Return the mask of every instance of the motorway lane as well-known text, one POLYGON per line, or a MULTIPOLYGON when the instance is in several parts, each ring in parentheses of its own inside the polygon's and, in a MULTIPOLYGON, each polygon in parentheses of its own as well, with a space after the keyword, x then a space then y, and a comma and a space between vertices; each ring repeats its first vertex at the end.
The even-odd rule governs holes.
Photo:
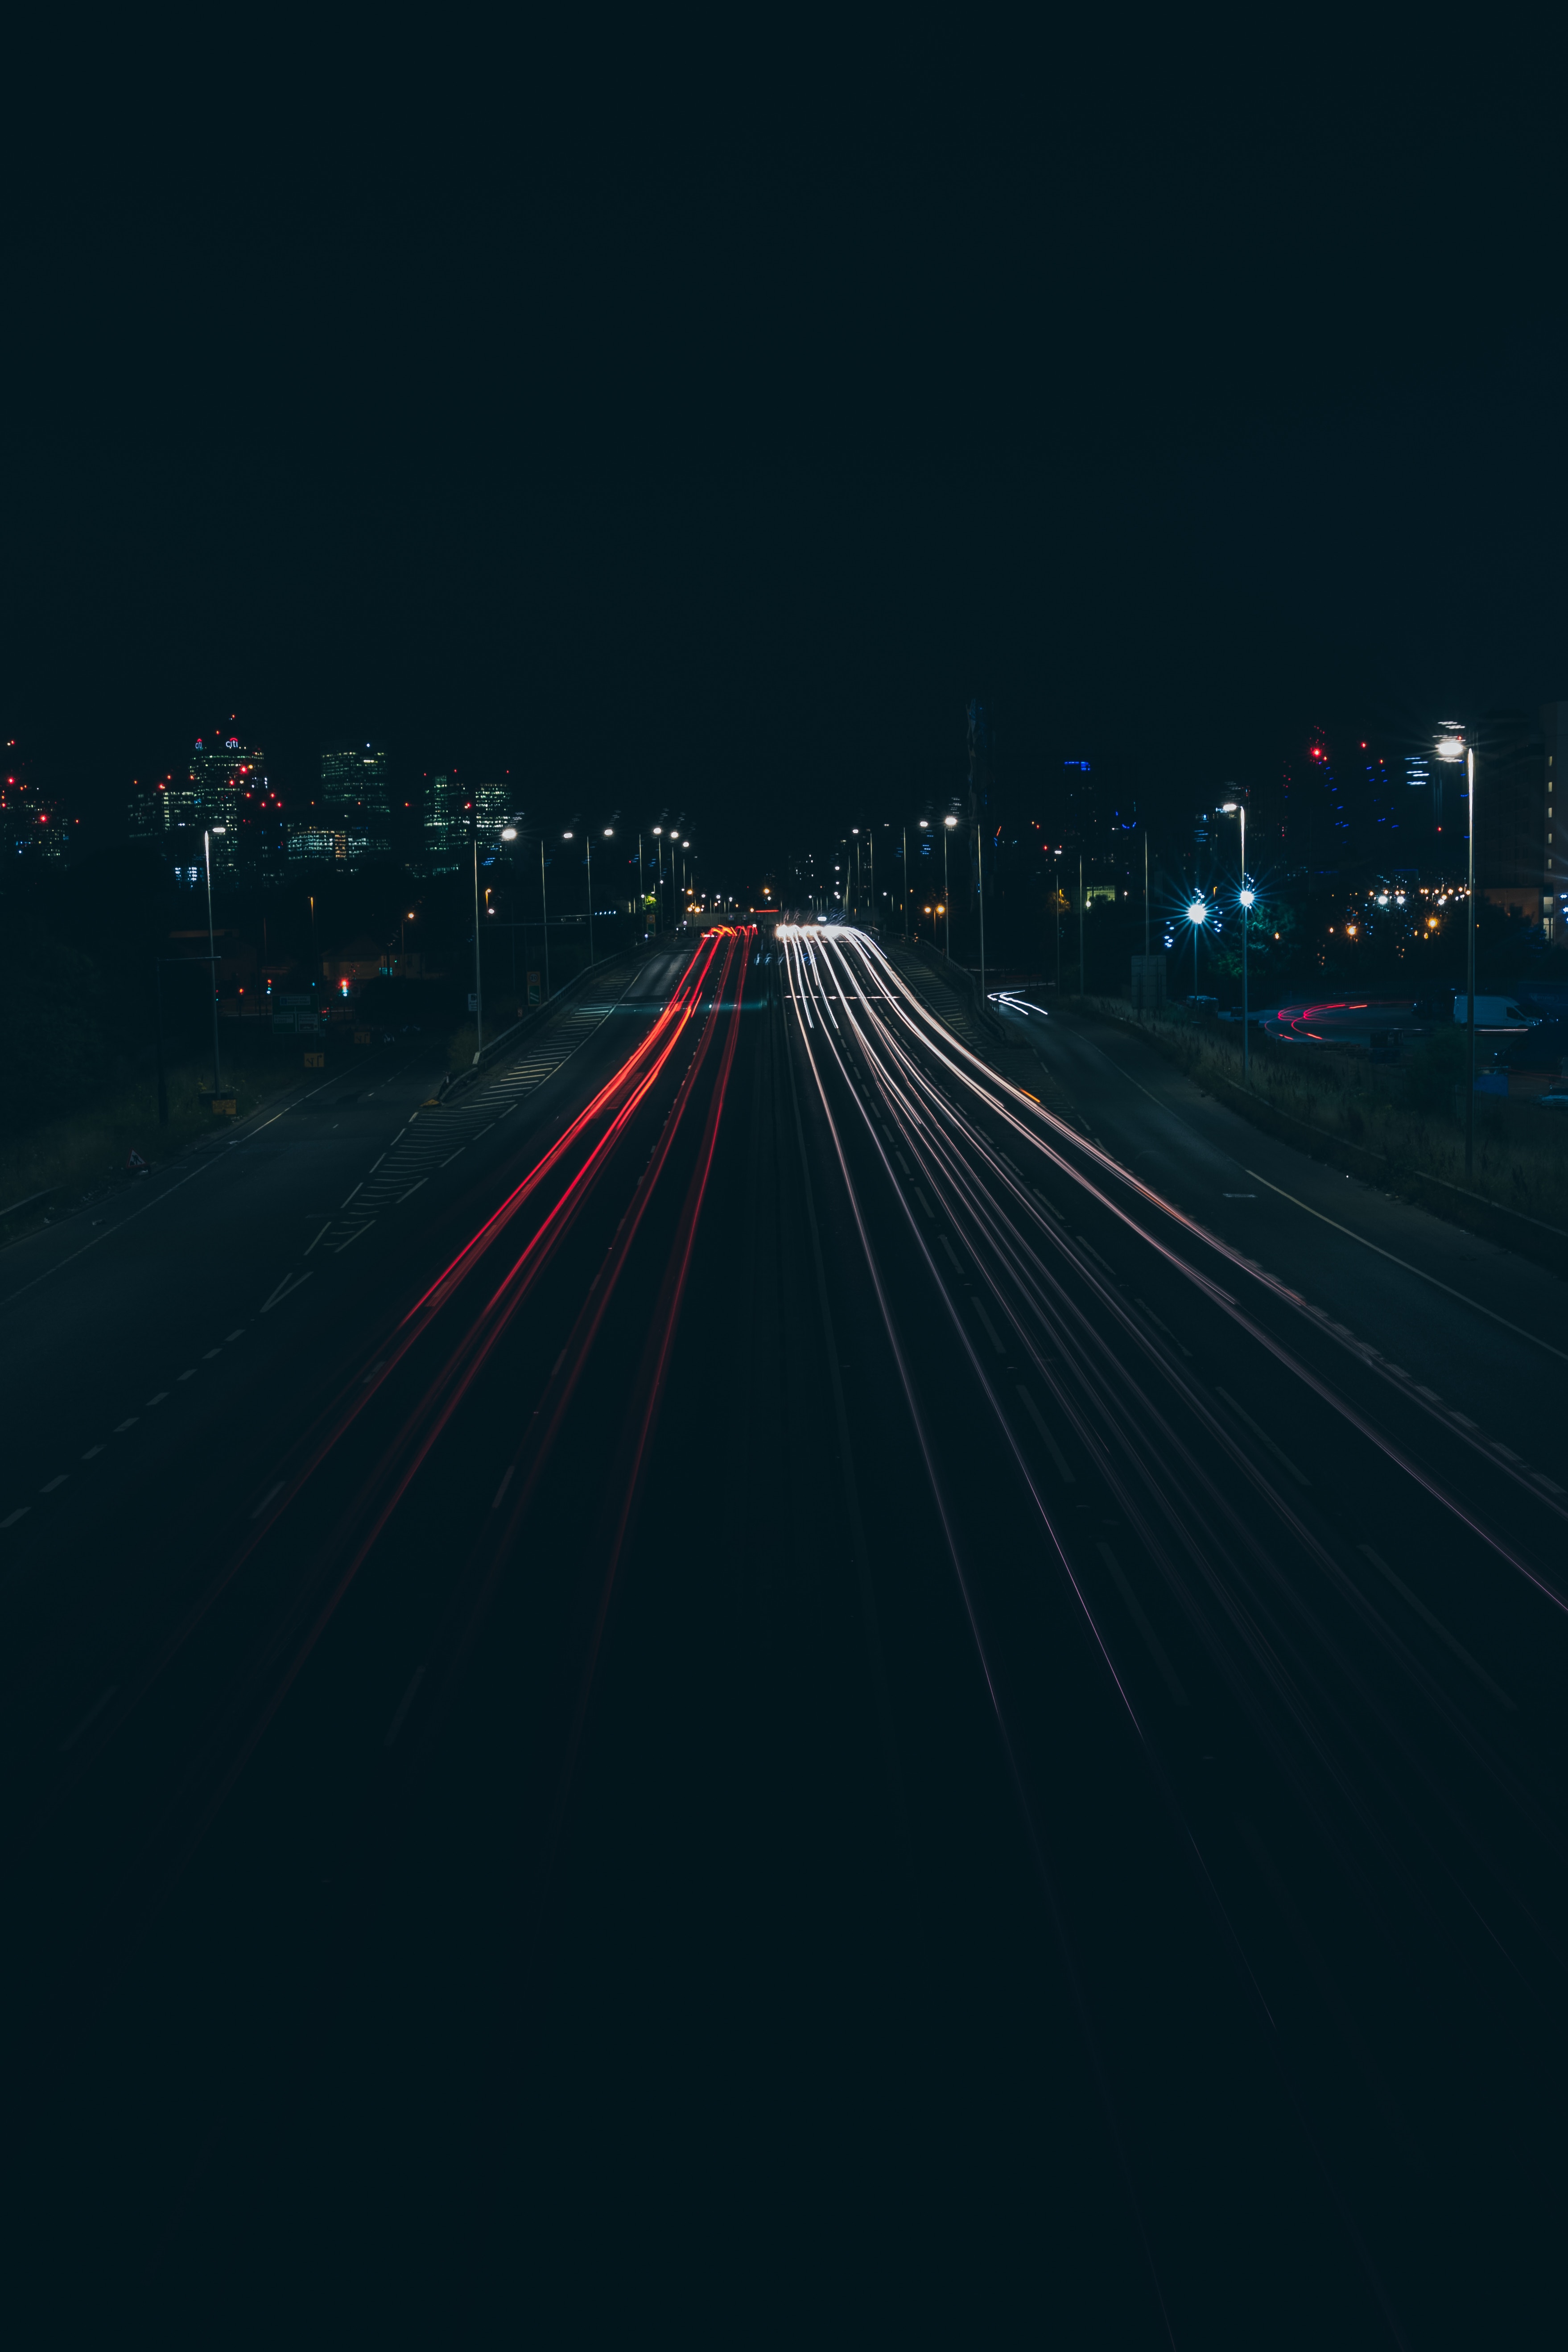
MULTIPOLYGON (((1440 2341, 1461 2309, 1482 2329, 1494 2264, 1468 2258, 1476 2240, 1510 2246, 1520 2312, 1542 2281, 1518 2235, 1539 2187, 1541 2067, 1557 2064, 1552 2021, 1561 1968, 1563 1604, 1552 1576, 1564 1523, 1552 1499, 1498 1462, 1343 1332, 1144 1200, 1064 1128, 933 1041, 879 958, 813 940, 795 949, 803 1023, 860 1164, 879 1250, 904 1253, 899 1306, 918 1347, 921 1294, 938 1299, 948 1347, 933 1360, 926 1411, 940 1432, 979 1387, 1036 1513, 1032 1546, 1071 1596, 1106 1706, 1145 1754, 1148 1785, 1216 1907, 1206 1939, 1152 1906, 1138 1918, 1095 1881, 1096 1842, 1121 1844, 1134 1816, 1104 1800, 1058 1833, 1084 1840, 1072 1913, 1110 1982, 1117 1953, 1152 1948, 1184 1990, 1228 1976, 1237 2012, 1257 2006, 1256 2033, 1222 2032, 1204 2049, 1203 2097, 1222 2109, 1264 2057, 1278 2074, 1276 2103, 1236 2141, 1272 2168, 1309 2156, 1310 2182, 1285 2201, 1298 2241, 1254 2210, 1242 2239, 1273 2248, 1252 2289, 1297 2267, 1325 2226, 1360 2273, 1360 2293, 1290 2315, 1289 2329, 1381 2332, 1412 2309, 1440 2341), (1482 2176, 1468 2154, 1472 2132, 1510 2151, 1482 2176)), ((960 1536, 977 1552, 978 1616, 999 1615, 994 1669, 1016 1695, 1022 1749, 1073 1693, 1041 1713, 1049 1648, 1013 1611, 1011 1547, 994 1538, 999 1498, 974 1485, 975 1431, 954 1455, 937 1440, 960 1536)), ((1161 1988, 1142 1978, 1105 2029, 1107 2051, 1140 2051, 1118 2094, 1148 2195, 1179 2207, 1180 2157, 1150 2113, 1147 2084, 1168 2061, 1173 2018, 1150 2046, 1126 2022, 1158 2007, 1161 1988)), ((1201 2212, 1152 2226, 1158 2270, 1189 2324, 1227 2334, 1242 2323, 1215 2285, 1242 2280, 1201 2212)), ((1064 1784, 1043 1762, 1031 1781, 1042 1804, 1064 1784)), ((1247 2183, 1229 2177, 1223 2202, 1232 2222, 1247 2183)))
POLYGON ((1558 1391, 1568 1365, 1568 1286, 1560 1277, 1260 1133, 1128 1033, 1066 1008, 1005 1023, 1037 1053, 1052 1086, 1121 1161, 1321 1306, 1330 1316, 1371 1339, 1510 1449, 1568 1487, 1558 1391))
MULTIPOLYGON (((494 1279, 459 1285, 279 1519, 263 1521, 262 1575, 201 1641, 160 1739, 107 1743, 124 1801, 68 1817, 17 1908, 79 1922, 130 1851, 135 1902, 109 1915, 117 1968, 73 1980, 66 2014, 93 2021, 54 2087, 47 2179, 117 2218, 99 2258, 166 2330, 268 2342, 301 2306, 337 2325, 611 2326, 668 2313, 690 2334, 797 2334, 828 2305, 856 2326, 1138 2342, 1184 2341, 1388 2341, 1475 2340, 1537 2289, 1552 2181, 1533 2125, 1556 2088, 1562 1612, 1552 1599, 1552 1506, 1284 1289, 1223 1255, 923 1027, 875 963, 816 946, 788 974, 763 950, 746 970, 745 1017, 698 1021, 567 1237, 481 1360, 494 1279), (589 1347, 582 1336, 650 1170, 658 1171, 589 1347), (569 1410, 544 1452, 535 1409, 570 1380, 569 1410)), ((391 1327, 367 1236, 337 1268, 358 1306, 318 1384, 327 1402, 391 1327)), ((268 1435, 274 1467, 303 1436, 315 1392, 268 1435)))
MULTIPOLYGON (((98 2140, 86 2162, 73 2143, 56 2150, 59 2179, 81 2165, 108 2202, 120 2168, 137 2173, 101 2251, 106 2263, 137 2263, 158 2240, 213 2118, 214 2075, 225 2096, 262 2052, 272 2065, 319 1985, 321 1856, 340 1871, 386 1752, 386 1726, 409 1718, 407 1647, 426 1658, 454 1594, 452 1528, 487 1512, 497 1433, 538 1391, 642 1163, 637 1137, 657 1134, 693 1025, 701 1056, 714 1025, 701 992, 664 1015, 655 969, 620 1015, 605 1019, 605 1061, 665 1074, 638 1099, 621 1079, 574 1145, 558 1134, 574 1100, 562 1071, 554 1116, 542 1094, 531 1139, 492 1169, 515 1182, 520 1161, 546 1145, 553 1175, 498 1225, 494 1185, 472 1175, 427 1234, 437 1248, 401 1254, 391 1316, 372 1243, 350 1253, 336 1311, 342 1341, 306 1407, 267 1430, 266 1455, 285 1472, 280 1497, 223 1517, 194 1571, 198 1601, 177 1653, 151 1660, 161 1671, 147 1687, 148 1627, 125 1627, 116 1696, 75 1741, 47 1742, 46 1761, 64 1785, 21 1858, 19 1883, 39 1930, 13 1959, 13 2014, 36 2009, 53 1970, 54 2029, 28 2061, 35 2095, 68 2111, 84 2099, 98 2117, 98 2140), (456 1239, 479 1231, 481 1251, 458 1259, 411 1324, 408 1307, 456 1239), (235 2046, 235 2000, 255 2005, 258 2021, 235 2046), (83 2050, 58 2030, 84 2014, 94 2021, 83 2050), (564 1246, 541 1254, 536 1236, 558 1230, 564 1246), (310 1423, 324 1401, 331 1444, 310 1423), (374 1574, 356 1585, 353 1570, 374 1550, 374 1574), (128 2133, 146 2143, 132 2167, 128 2133)), ((244 1500, 259 1490, 259 1454, 244 1500)))

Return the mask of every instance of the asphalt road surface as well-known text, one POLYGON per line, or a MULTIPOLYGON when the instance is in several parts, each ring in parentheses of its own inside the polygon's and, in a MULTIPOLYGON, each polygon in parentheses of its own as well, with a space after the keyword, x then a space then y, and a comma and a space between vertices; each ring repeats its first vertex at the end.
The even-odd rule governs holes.
POLYGON ((68 1222, 0 1256, 9 1446, 1 1515, 12 2228, 63 2336, 78 2322, 225 2343, 331 2336, 942 2340, 1286 2345, 1531 2341, 1554 2285, 1562 2190, 1563 1692, 1568 1637, 1559 1285, 1259 1138, 1114 1030, 1035 1015, 1005 1050, 857 935, 718 933, 626 971, 445 1108, 428 1108, 437 1070, 396 1048, 125 1197, 100 1228, 68 1222))

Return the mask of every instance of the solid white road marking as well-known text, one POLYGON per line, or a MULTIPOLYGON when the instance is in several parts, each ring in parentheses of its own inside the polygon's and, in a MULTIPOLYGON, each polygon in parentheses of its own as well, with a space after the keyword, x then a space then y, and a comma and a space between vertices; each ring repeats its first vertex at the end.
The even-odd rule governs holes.
POLYGON ((266 1508, 282 1489, 282 1482, 277 1482, 260 1500, 250 1515, 252 1522, 258 1519, 266 1508))
POLYGON ((1246 1172, 1296 1206, 1364 1246, 1489 1318, 1567 1362, 1568 1353, 1552 1346, 1549 1341, 1510 1321, 1479 1301, 1375 1244, 1249 1170, 1246 1172))

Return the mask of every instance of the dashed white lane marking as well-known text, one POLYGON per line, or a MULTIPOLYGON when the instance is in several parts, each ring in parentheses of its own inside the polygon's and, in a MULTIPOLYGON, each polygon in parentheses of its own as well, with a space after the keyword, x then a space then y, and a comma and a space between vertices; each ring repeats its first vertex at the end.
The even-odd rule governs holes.
POLYGON ((350 1195, 345 1196, 344 1202, 340 1204, 341 1208, 346 1207, 348 1203, 363 1188, 363 1179, 351 1190, 350 1195))
POLYGON ((334 1253, 340 1255, 372 1227, 375 1220, 372 1218, 351 1233, 347 1238, 338 1245, 334 1253))
POLYGON ((425 1676, 426 1667, 422 1664, 416 1672, 405 1692, 385 1737, 384 1746, 389 1749, 396 1738, 425 1676))
POLYGON ((62 1754, 68 1751, 90 1727, 113 1697, 118 1686, 110 1685, 100 1696, 60 1743, 58 1751, 62 1754))
POLYGON ((211 1360, 217 1357, 221 1352, 220 1349, 215 1347, 214 1349, 205 1352, 202 1360, 211 1360))
POLYGON ((192 1367, 183 1371, 178 1377, 178 1381, 183 1382, 195 1376, 195 1368, 192 1367))
POLYGON ((1372 1547, 1363 1543, 1359 1548, 1363 1554, 1449 1649, 1476 1676, 1507 1711, 1517 1711, 1516 1704, 1479 1664, 1418 1597, 1387 1565, 1372 1547))
POLYGON ((1533 1481, 1544 1489, 1555 1495, 1562 1495, 1564 1490, 1548 1476, 1538 1471, 1533 1471, 1529 1474, 1533 1481))
POLYGON ((260 1313, 265 1314, 311 1278, 313 1270, 308 1270, 301 1274, 286 1276, 263 1305, 260 1313))
POLYGON ((378 1158, 377 1161, 373 1164, 367 1174, 374 1174, 376 1169, 381 1165, 386 1155, 384 1151, 378 1158))
POLYGON ((258 1519, 267 1507, 282 1490, 283 1482, 279 1481, 274 1485, 259 1501, 250 1515, 251 1521, 258 1519))
POLYGON ((1020 1384, 1017 1392, 1065 1483, 1076 1483, 1075 1475, 1055 1438, 1047 1427, 1037 1405, 1028 1391, 1020 1384))
POLYGON ((136 1423, 140 1416, 130 1416, 121 1423, 117 1425, 113 1433, 116 1434, 122 1433, 136 1423))
POLYGON ((427 1179, 422 1178, 405 1192, 398 1196, 395 1205, 399 1205, 426 1182, 427 1179))
POLYGON ((1441 1403, 1441 1398, 1428 1388, 1419 1383, 1415 1383, 1415 1392, 1431 1403, 1441 1403))
POLYGON ((244 1326, 227 1334, 225 1344, 231 1344, 244 1334, 244 1326))
POLYGON ((509 1465, 502 1477, 492 1503, 492 1509, 499 1507, 511 1480, 514 1465, 509 1465))
POLYGON ((47 1495, 53 1492, 65 1483, 67 1474, 60 1474, 40 1487, 40 1493, 47 1495))
POLYGON ((103 1447, 101 1444, 94 1445, 84 1453, 80 1458, 84 1461, 91 1460, 103 1452, 103 1447))
POLYGON ((1279 1446, 1271 1436, 1216 1382, 1215 1392, 1226 1405, 1253 1433, 1262 1444, 1298 1482, 1305 1487, 1310 1487, 1311 1481, 1279 1446))
POLYGON ((26 1515, 31 1507, 25 1506, 18 1508, 0 1522, 0 1528, 9 1529, 26 1515))
POLYGON ((448 1165, 466 1150, 468 1146, 464 1145, 458 1147, 458 1150, 449 1155, 439 1163, 440 1167, 444 1168, 448 1165))
POLYGON ((159 1391, 145 1401, 144 1409, 151 1409, 159 1405, 167 1399, 168 1391, 159 1391))

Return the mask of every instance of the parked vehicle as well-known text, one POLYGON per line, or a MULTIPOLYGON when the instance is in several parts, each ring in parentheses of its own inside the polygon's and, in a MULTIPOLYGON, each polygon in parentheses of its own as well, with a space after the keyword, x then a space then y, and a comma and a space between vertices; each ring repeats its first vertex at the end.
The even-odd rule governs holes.
MULTIPOLYGON (((1477 1029, 1521 1034, 1542 1024, 1541 1015, 1523 1013, 1511 997, 1478 993, 1474 999, 1477 1029)), ((1468 1025, 1469 999, 1461 992, 1454 997, 1453 1019, 1459 1025, 1468 1025)))

